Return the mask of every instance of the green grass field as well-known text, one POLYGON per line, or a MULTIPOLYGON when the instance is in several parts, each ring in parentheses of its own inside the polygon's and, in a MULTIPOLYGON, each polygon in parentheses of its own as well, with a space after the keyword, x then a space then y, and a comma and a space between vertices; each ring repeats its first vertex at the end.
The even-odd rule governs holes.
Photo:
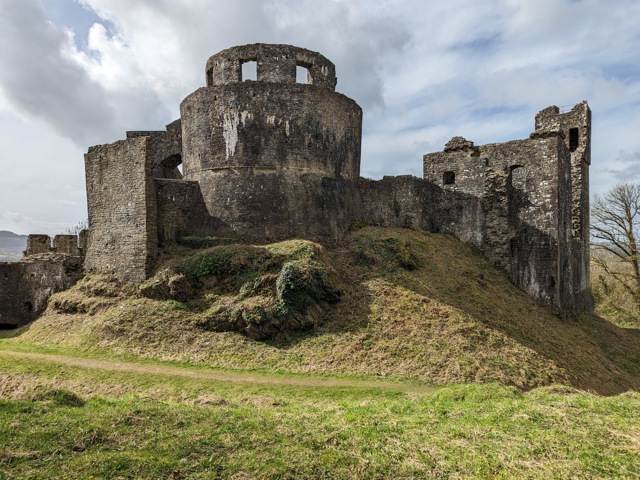
POLYGON ((0 351, 2 374, 0 409, 0 476, 10 478, 412 478, 637 478, 640 474, 640 395, 634 392, 605 398, 561 386, 544 387, 524 393, 513 387, 496 384, 436 386, 414 384, 394 387, 386 384, 361 386, 326 386, 327 377, 300 376, 308 385, 288 385, 286 377, 262 375, 255 381, 219 381, 189 376, 190 369, 183 367, 185 375, 162 373, 162 364, 155 363, 155 373, 73 366, 31 358, 23 358, 0 351))
POLYGON ((0 478, 232 478, 236 479, 283 478, 640 478, 640 330, 627 323, 620 327, 594 314, 562 319, 515 288, 506 277, 452 237, 398 229, 363 228, 352 233, 340 247, 329 249, 299 240, 261 247, 226 245, 195 251, 180 247, 165 259, 166 268, 139 289, 90 275, 71 290, 54 295, 45 314, 28 326, 0 334, 0 478), (170 292, 167 281, 179 273, 195 278, 202 286, 197 296, 170 292), (306 325, 306 331, 288 332, 281 325, 306 325))

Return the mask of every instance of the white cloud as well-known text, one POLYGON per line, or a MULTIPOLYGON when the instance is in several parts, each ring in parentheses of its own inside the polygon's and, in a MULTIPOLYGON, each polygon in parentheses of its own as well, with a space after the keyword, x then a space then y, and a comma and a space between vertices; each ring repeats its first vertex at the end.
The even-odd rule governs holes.
MULTIPOLYGON (((632 175, 640 147, 640 138, 636 134, 640 101, 640 66, 635 59, 640 43, 637 31, 640 3, 635 0, 497 0, 493 1, 355 0, 81 0, 56 4, 55 15, 37 0, 0 0, 0 126, 5 145, 9 145, 0 160, 4 172, 13 171, 12 176, 0 175, 0 201, 3 209, 44 224, 74 224, 84 217, 82 152, 90 145, 123 138, 125 130, 158 129, 178 117, 181 98, 204 84, 204 67, 207 57, 230 46, 257 42, 293 44, 321 52, 337 65, 338 90, 359 102, 365 113, 362 172, 369 177, 420 172, 422 154, 440 149, 452 135, 462 135, 479 144, 526 137, 533 128, 534 113, 551 104, 566 105, 588 99, 594 113, 592 189, 601 191, 614 183, 620 175, 632 175)), ((6 215, 0 219, 0 230, 8 223, 6 215)), ((53 1, 44 0, 48 9, 53 1)))

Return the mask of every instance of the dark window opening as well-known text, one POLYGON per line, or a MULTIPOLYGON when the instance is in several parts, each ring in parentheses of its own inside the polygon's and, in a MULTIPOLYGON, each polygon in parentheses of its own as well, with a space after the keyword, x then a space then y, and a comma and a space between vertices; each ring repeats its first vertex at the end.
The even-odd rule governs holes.
POLYGON ((577 128, 571 128, 569 131, 569 148, 571 152, 572 152, 576 151, 579 145, 579 129, 577 128))
POLYGON ((212 86, 213 84, 213 71, 214 70, 211 69, 207 70, 206 75, 207 86, 212 86))
POLYGON ((29 301, 28 301, 24 303, 24 307, 27 312, 32 312, 33 310, 33 304, 29 301))
POLYGON ((549 289, 551 290, 555 289, 556 281, 554 276, 550 276, 548 277, 549 283, 549 289))
POLYGON ((252 81, 257 81, 257 61, 242 61, 241 64, 241 81, 245 81, 249 80, 252 81))
POLYGON ((443 183, 444 185, 448 185, 455 184, 455 172, 451 171, 445 171, 443 175, 443 183))
POLYGON ((306 66, 297 65, 296 68, 296 83, 308 84, 312 84, 310 75, 309 70, 306 66))

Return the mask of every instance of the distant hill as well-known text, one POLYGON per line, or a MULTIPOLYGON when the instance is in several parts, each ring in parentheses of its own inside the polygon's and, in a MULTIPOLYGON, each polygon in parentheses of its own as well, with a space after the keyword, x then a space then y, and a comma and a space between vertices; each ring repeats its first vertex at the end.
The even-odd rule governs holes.
POLYGON ((27 235, 19 235, 9 231, 0 231, 0 261, 14 261, 18 260, 23 256, 23 252, 26 248, 27 240, 27 235))

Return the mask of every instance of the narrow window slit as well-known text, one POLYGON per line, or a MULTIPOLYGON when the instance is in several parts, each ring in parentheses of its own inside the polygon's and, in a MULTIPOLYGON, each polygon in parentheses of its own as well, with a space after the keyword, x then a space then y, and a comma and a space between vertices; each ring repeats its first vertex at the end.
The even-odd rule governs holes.
POLYGON ((576 151, 579 145, 579 129, 577 128, 571 128, 569 131, 569 148, 571 152, 572 152, 576 151))

